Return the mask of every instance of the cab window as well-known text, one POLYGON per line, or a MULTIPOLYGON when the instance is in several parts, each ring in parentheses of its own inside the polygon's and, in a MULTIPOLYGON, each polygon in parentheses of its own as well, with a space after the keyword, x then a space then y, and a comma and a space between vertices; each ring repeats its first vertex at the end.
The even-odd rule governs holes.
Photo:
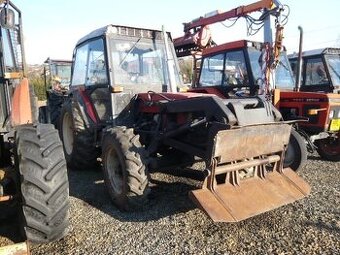
POLYGON ((329 83, 329 82, 322 59, 318 57, 318 58, 307 59, 306 61, 305 72, 305 85, 308 86, 327 84, 329 83))
POLYGON ((107 84, 108 82, 106 63, 104 56, 104 45, 102 39, 96 39, 98 40, 91 41, 79 47, 76 51, 72 81, 72 86, 79 85, 85 85, 87 86, 103 84, 107 84))
POLYGON ((231 52, 228 52, 224 54, 220 54, 205 58, 203 61, 201 73, 199 82, 200 86, 219 86, 221 85, 226 86, 230 86, 248 85, 249 81, 243 51, 235 51, 231 52))

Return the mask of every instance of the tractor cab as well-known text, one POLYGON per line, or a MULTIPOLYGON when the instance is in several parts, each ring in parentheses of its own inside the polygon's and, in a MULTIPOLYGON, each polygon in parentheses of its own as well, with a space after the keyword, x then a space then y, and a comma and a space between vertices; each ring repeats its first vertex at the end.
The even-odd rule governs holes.
POLYGON ((171 37, 169 33, 153 30, 127 27, 125 26, 109 25, 92 32, 78 41, 73 58, 74 65, 73 66, 70 88, 71 93, 81 95, 81 99, 85 103, 89 101, 93 102, 94 109, 90 113, 91 123, 102 125, 112 122, 125 107, 133 96, 139 93, 151 91, 156 92, 177 92, 178 88, 182 85, 182 81, 179 75, 179 68, 176 59, 171 37), (81 93, 74 93, 78 91, 81 93))
POLYGON ((68 60, 63 60, 47 58, 45 62, 44 63, 44 68, 43 73, 45 86, 47 90, 53 88, 53 82, 57 81, 59 82, 62 89, 68 89, 70 82, 72 61, 68 60))
MULTIPOLYGON (((325 48, 313 50, 302 52, 302 58, 303 62, 302 67, 302 76, 300 91, 314 92, 335 93, 340 93, 340 48, 325 48)), ((295 53, 288 56, 292 68, 295 74, 297 70, 298 55, 299 54, 295 53)))
POLYGON ((164 92, 169 91, 171 77, 174 77, 174 81, 177 85, 181 83, 177 63, 173 61, 176 57, 173 48, 167 46, 172 45, 170 34, 168 34, 167 43, 163 38, 163 33, 158 31, 110 25, 103 28, 98 29, 78 41, 74 59, 75 63, 73 73, 78 75, 72 76, 71 86, 85 86, 86 88, 103 87, 111 86, 111 89, 116 89, 135 92, 151 90, 157 92, 164 92), (171 71, 166 67, 171 59, 173 63, 171 71))
MULTIPOLYGON (((200 74, 194 86, 200 90, 217 90, 225 96, 230 96, 235 94, 255 95, 257 92, 259 87, 264 81, 262 68, 264 59, 263 58, 263 44, 261 43, 242 40, 223 44, 212 48, 203 49, 200 70, 200 74)), ((275 78, 276 87, 284 89, 287 88, 294 87, 294 81, 287 57, 284 50, 280 55, 280 60, 276 69, 275 78)))
POLYGON ((59 124, 59 117, 61 108, 66 96, 66 94, 69 88, 71 73, 71 69, 72 61, 66 60, 60 60, 47 58, 47 59, 44 63, 43 76, 44 80, 45 90, 47 101, 45 106, 39 107, 39 121, 42 123, 52 123, 57 128, 59 124))

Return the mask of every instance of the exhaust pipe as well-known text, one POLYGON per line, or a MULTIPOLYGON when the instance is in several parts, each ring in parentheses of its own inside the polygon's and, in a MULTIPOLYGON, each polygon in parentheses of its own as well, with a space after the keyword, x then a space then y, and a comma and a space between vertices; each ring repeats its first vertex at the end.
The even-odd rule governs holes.
POLYGON ((301 84, 301 80, 302 64, 302 53, 303 35, 303 30, 301 26, 298 26, 299 31, 300 31, 299 48, 297 63, 297 69, 296 78, 295 91, 300 91, 301 84))
POLYGON ((176 61, 173 56, 172 51, 170 48, 168 35, 166 31, 165 30, 164 26, 162 26, 163 40, 164 40, 166 55, 167 64, 169 76, 169 87, 164 91, 166 89, 164 88, 161 90, 164 92, 170 92, 174 93, 177 92, 176 78, 175 76, 174 65, 176 64, 175 61, 176 61))

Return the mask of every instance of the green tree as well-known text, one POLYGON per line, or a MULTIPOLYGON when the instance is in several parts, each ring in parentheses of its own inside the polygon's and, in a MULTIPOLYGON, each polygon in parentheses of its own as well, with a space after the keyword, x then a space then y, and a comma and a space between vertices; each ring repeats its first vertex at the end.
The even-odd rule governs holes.
POLYGON ((179 59, 179 63, 180 73, 181 71, 183 81, 185 84, 190 83, 192 82, 193 76, 192 78, 193 73, 192 58, 181 58, 183 59, 179 59))
POLYGON ((43 66, 41 65, 29 65, 28 68, 27 77, 29 81, 30 85, 32 85, 34 89, 35 94, 38 98, 39 102, 40 101, 46 100, 46 94, 45 83, 43 73, 43 66))
POLYGON ((38 98, 38 100, 43 101, 41 100, 46 100, 46 92, 44 79, 42 75, 38 72, 31 72, 28 74, 28 78, 30 83, 34 88, 35 93, 38 98))

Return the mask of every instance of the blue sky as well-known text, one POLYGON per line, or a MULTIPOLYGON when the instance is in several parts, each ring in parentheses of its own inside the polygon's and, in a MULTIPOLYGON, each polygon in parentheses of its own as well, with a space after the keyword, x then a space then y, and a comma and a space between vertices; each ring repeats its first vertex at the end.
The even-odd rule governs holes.
MULTIPOLYGON (((227 11, 238 6, 249 4, 256 1, 246 0, 223 1, 215 0, 173 0, 169 1, 135 0, 97 0, 93 1, 83 0, 60 0, 56 1, 46 0, 36 0, 32 1, 22 0, 11 1, 22 10, 26 56, 27 62, 31 64, 40 64, 48 57, 60 59, 71 59, 74 46, 78 39, 95 29, 108 24, 115 24, 160 29, 163 24, 167 31, 171 32, 174 38, 182 35, 183 23, 215 10, 227 11)), ((289 53, 298 50, 299 33, 297 28, 300 24, 304 30, 304 49, 340 46, 340 21, 339 16, 340 0, 281 0, 281 4, 287 4, 290 8, 290 14, 288 22, 284 30, 284 43, 289 53)), ((212 25, 213 38, 219 43, 246 38, 246 25, 241 18, 233 28, 226 28, 221 24, 212 25)), ((249 38, 255 40, 262 40, 262 33, 249 38)))

